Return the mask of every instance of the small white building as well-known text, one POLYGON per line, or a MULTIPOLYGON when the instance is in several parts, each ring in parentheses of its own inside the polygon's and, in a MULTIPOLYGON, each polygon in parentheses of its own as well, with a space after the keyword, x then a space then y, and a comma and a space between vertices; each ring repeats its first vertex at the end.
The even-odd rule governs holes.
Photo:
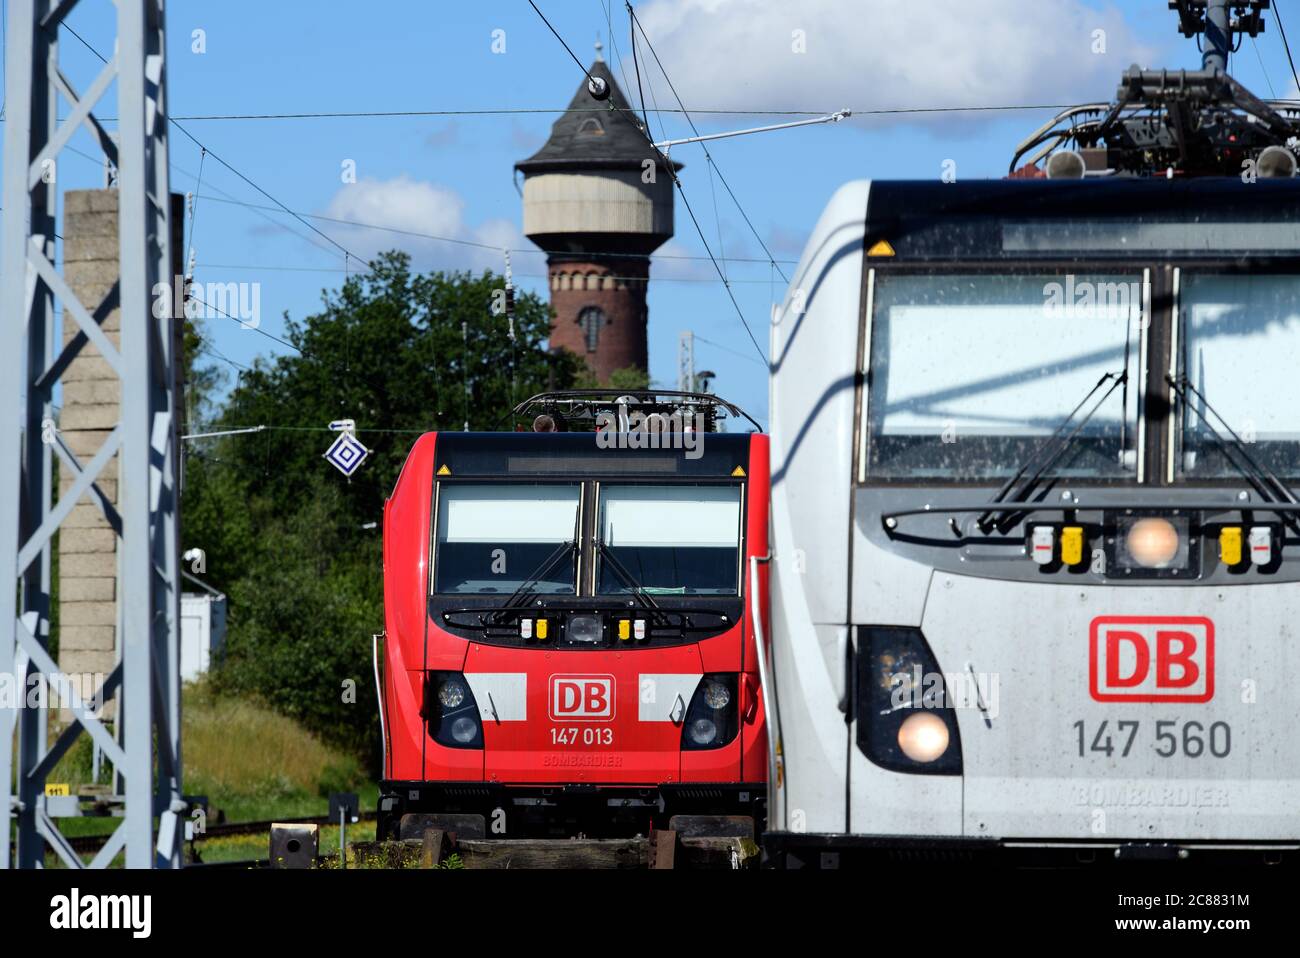
POLYGON ((217 592, 189 593, 182 593, 181 606, 181 640, 180 671, 182 682, 192 681, 208 671, 213 656, 219 652, 225 638, 226 626, 227 599, 225 595, 217 592))

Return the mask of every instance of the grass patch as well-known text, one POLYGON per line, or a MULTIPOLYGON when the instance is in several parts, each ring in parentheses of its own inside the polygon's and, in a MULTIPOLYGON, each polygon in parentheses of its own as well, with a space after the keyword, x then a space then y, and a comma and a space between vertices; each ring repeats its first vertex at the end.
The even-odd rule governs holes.
MULTIPOLYGON (((379 791, 358 758, 322 742, 293 720, 257 701, 214 694, 205 681, 185 685, 182 698, 184 793, 208 796, 210 823, 270 820, 287 820, 326 815, 330 792, 357 792, 363 809, 375 809, 379 791)), ((110 785, 107 762, 102 765, 97 782, 93 767, 93 744, 88 735, 82 734, 50 775, 49 782, 67 783, 75 794, 83 785, 110 785)), ((200 839, 198 846, 205 862, 267 857, 268 835, 200 839)), ((117 817, 85 817, 59 820, 60 830, 69 836, 110 834, 121 822, 117 817)), ((348 840, 374 840, 374 822, 361 822, 348 827, 348 840)), ((338 852, 338 827, 322 827, 322 852, 338 852)))
POLYGON ((253 700, 216 696, 204 684, 187 685, 183 708, 183 753, 187 793, 208 795, 211 810, 222 810, 227 821, 245 821, 283 817, 323 815, 327 812, 330 792, 351 791, 368 793, 370 808, 377 797, 377 787, 370 783, 361 762, 355 757, 328 746, 288 718, 253 700))

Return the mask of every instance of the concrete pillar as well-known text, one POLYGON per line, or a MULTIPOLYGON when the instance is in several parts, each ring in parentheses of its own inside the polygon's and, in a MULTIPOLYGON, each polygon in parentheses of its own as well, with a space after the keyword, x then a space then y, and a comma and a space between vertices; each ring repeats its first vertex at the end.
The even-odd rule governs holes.
MULTIPOLYGON (((117 537, 91 498, 82 497, 63 524, 59 536, 59 665, 62 672, 77 680, 83 695, 94 690, 117 661, 117 537)), ((111 343, 120 345, 120 314, 117 290, 119 271, 117 192, 109 189, 66 192, 64 211, 64 276, 82 304, 97 318, 111 343)), ((120 380, 93 344, 86 342, 63 376, 59 428, 65 442, 81 462, 90 460, 120 419, 120 380)), ((100 488, 113 503, 118 503, 118 461, 114 456, 99 481, 100 488)), ((64 345, 80 334, 79 326, 66 314, 62 326, 64 345)), ((61 496, 74 479, 67 468, 59 467, 59 488, 61 496)))
MULTIPOLYGON (((84 495, 63 523, 59 536, 59 668, 76 681, 79 694, 92 695, 118 659, 117 538, 96 502, 84 495)), ((120 346, 118 196, 116 189, 69 191, 64 196, 64 278, 113 343, 120 346)), ((121 382, 93 343, 85 343, 63 376, 58 428, 70 449, 84 464, 94 455, 120 419, 121 382)), ((171 195, 171 223, 175 278, 182 273, 183 196, 171 195)), ((112 503, 118 504, 118 463, 115 455, 97 483, 112 503)), ((183 426, 183 361, 176 363, 177 431, 183 426)), ((61 326, 64 345, 81 334, 79 325, 66 315, 61 326)), ((61 496, 74 479, 69 470, 59 466, 59 491, 61 496)), ((180 357, 185 326, 175 323, 173 346, 180 357)), ((110 702, 104 717, 114 717, 110 702)), ((71 718, 65 709, 60 718, 71 718)))

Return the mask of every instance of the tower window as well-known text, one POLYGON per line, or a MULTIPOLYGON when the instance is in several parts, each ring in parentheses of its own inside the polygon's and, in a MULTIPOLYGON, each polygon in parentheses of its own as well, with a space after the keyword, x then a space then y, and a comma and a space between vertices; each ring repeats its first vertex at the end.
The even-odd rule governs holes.
POLYGON ((582 122, 579 127, 577 133, 580 136, 603 136, 605 132, 603 127, 597 119, 593 117, 589 117, 582 122))
POLYGON ((598 344, 600 328, 608 322, 602 310, 594 305, 583 309, 577 317, 577 321, 584 333, 586 348, 589 353, 596 351, 598 344))

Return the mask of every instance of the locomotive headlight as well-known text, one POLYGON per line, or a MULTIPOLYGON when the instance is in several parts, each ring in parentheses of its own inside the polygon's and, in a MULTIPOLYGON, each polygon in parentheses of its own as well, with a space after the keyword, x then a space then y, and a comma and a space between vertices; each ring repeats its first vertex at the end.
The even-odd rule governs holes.
POLYGON ((1110 578, 1124 577, 1143 578, 1195 577, 1199 574, 1202 550, 1198 547, 1199 535, 1194 533, 1194 526, 1198 521, 1195 513, 1175 511, 1166 516, 1126 512, 1108 512, 1105 520, 1108 527, 1105 536, 1108 564, 1105 574, 1110 578))
POLYGON ((446 709, 457 709, 465 699, 465 687, 458 679, 447 679, 442 682, 438 689, 438 700, 446 709))
POLYGON ((739 675, 735 673, 705 673, 701 678, 693 693, 682 721, 681 746, 684 750, 715 749, 724 747, 734 742, 739 732, 741 718, 739 714, 739 675))
POLYGON ((569 641, 596 644, 601 643, 603 636, 603 629, 601 620, 597 616, 589 615, 575 615, 569 617, 567 621, 566 635, 569 641))
POLYGON ((718 730, 716 725, 712 720, 702 718, 692 722, 689 727, 689 732, 691 739, 696 745, 703 746, 711 744, 717 738, 718 730))
POLYGON ((854 690, 851 711, 856 719, 856 746, 871 763, 893 772, 932 775, 962 774, 961 735, 956 714, 958 703, 954 701, 946 677, 920 629, 901 626, 859 627, 854 648, 854 690))
POLYGON ((475 720, 467 716, 460 716, 452 723, 451 734, 455 741, 462 744, 467 744, 473 741, 478 733, 478 726, 475 720))
POLYGON ((1128 529, 1124 540, 1128 554, 1135 563, 1146 568, 1167 568, 1174 561, 1180 550, 1181 541, 1177 528, 1169 520, 1158 517, 1147 517, 1136 520, 1128 529))
POLYGON ((441 746, 453 748, 483 748, 483 730, 479 717, 479 710, 471 687, 464 674, 457 672, 431 671, 427 676, 425 690, 425 706, 421 710, 421 717, 428 721, 428 735, 441 746))
POLYGON ((730 690, 720 682, 709 681, 705 686, 704 699, 709 708, 715 709, 721 709, 727 706, 731 700, 730 690))
POLYGON ((948 749, 950 738, 947 726, 943 719, 932 712, 921 711, 908 716, 901 724, 898 730, 898 743, 901 750, 909 759, 921 763, 933 762, 942 756, 948 749))

